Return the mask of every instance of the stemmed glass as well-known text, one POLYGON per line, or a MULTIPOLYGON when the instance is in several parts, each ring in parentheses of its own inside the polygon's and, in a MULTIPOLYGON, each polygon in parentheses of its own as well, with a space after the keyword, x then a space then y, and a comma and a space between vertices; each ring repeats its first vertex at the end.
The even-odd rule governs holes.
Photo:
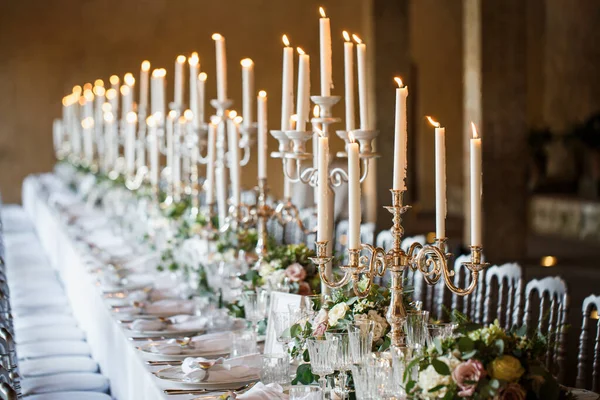
POLYGON ((245 316, 247 320, 251 322, 253 331, 257 333, 257 324, 266 317, 266 314, 268 306, 268 291, 258 288, 254 291, 248 290, 243 292, 241 299, 244 306, 245 316))
POLYGON ((403 324, 405 329, 407 342, 408 346, 418 351, 426 345, 427 337, 427 324, 429 317, 429 311, 411 311, 407 313, 406 318, 403 324))
POLYGON ((291 333, 291 328, 297 321, 297 317, 294 312, 286 311, 273 311, 271 317, 273 321, 276 337, 277 342, 281 344, 287 355, 288 348, 289 343, 293 340, 291 333))
POLYGON ((310 358, 310 362, 312 373, 319 376, 319 383, 324 394, 326 390, 327 379, 326 376, 334 373, 334 369, 332 361, 334 359, 337 346, 337 338, 333 338, 328 340, 324 340, 315 338, 309 338, 307 341, 310 358))
POLYGON ((349 345, 352 358, 352 362, 356 364, 364 362, 371 354, 373 341, 373 334, 375 322, 370 320, 354 321, 349 327, 348 325, 348 333, 349 345))
POLYGON ((325 332, 326 340, 333 341, 333 345, 335 348, 335 356, 333 359, 333 368, 339 372, 338 380, 339 392, 343 400, 347 397, 348 392, 346 387, 347 377, 347 373, 351 368, 353 362, 353 358, 350 350, 349 337, 348 332, 339 330, 335 331, 325 332))

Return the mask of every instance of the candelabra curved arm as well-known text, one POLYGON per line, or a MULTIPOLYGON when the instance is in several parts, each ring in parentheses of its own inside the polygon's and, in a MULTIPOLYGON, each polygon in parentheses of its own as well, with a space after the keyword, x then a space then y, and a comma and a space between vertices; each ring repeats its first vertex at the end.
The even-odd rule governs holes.
POLYGON ((297 170, 302 172, 299 173, 299 181, 304 184, 308 184, 312 187, 317 187, 318 183, 318 172, 317 168, 312 167, 308 167, 301 171, 300 168, 302 167, 298 161, 297 170))
POLYGON ((240 148, 242 148, 244 152, 243 155, 242 159, 240 161, 240 166, 246 166, 248 163, 250 159, 250 149, 249 145, 242 147, 240 144, 240 148))
POLYGON ((326 265, 333 260, 333 257, 327 256, 327 249, 328 241, 316 241, 317 255, 314 257, 309 257, 310 261, 317 265, 320 277, 320 278, 328 287, 336 289, 345 286, 349 281, 352 275, 348 270, 344 270, 344 276, 340 280, 336 281, 331 280, 327 275, 326 270, 326 265))
POLYGON ((333 187, 337 187, 341 186, 344 182, 348 182, 348 175, 347 171, 342 168, 338 167, 332 169, 329 176, 330 180, 330 186, 333 187))
POLYGON ((273 214, 276 219, 281 226, 285 226, 289 223, 294 222, 303 233, 307 235, 316 232, 316 228, 312 230, 306 228, 301 219, 299 215, 299 211, 297 207, 289 200, 278 204, 273 214))
POLYGON ((369 244, 361 244, 362 249, 367 251, 369 255, 360 256, 361 249, 349 249, 349 267, 341 267, 352 271, 353 292, 360 298, 366 297, 369 293, 372 287, 373 281, 376 276, 383 276, 386 269, 386 254, 383 248, 373 246, 369 244), (362 291, 359 286, 362 281, 361 275, 367 277, 366 286, 362 291))
POLYGON ((368 175, 369 169, 369 159, 365 158, 363 158, 361 159, 362 169, 362 174, 360 178, 360 182, 363 183, 368 175))
POLYGON ((126 181, 126 187, 130 190, 138 190, 141 186, 143 183, 144 179, 147 175, 149 171, 147 167, 145 166, 141 166, 143 167, 138 168, 134 177, 126 181))

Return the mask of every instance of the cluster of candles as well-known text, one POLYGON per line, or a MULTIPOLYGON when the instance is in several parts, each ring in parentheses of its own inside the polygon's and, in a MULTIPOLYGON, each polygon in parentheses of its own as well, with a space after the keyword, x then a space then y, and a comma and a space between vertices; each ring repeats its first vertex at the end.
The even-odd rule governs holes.
MULTIPOLYGON (((174 101, 166 113, 166 69, 159 68, 152 71, 149 60, 141 63, 139 97, 136 109, 134 98, 135 80, 131 73, 124 75, 123 82, 116 76, 110 77, 110 88, 106 90, 102 80, 74 87, 72 93, 63 98, 63 117, 55 125, 54 142, 56 151, 62 149, 66 132, 71 152, 90 165, 97 159, 103 171, 125 171, 130 178, 141 168, 146 166, 146 152, 150 153, 148 181, 154 186, 159 184, 160 131, 166 132, 166 161, 168 182, 177 197, 180 191, 181 167, 199 162, 198 136, 200 128, 207 126, 208 133, 206 158, 207 172, 205 188, 207 204, 212 205, 216 194, 219 203, 226 204, 226 190, 223 181, 220 188, 215 188, 216 135, 227 135, 231 192, 230 201, 233 206, 240 206, 240 135, 258 125, 258 179, 267 179, 267 95, 264 90, 254 96, 254 62, 248 58, 241 60, 242 74, 242 116, 231 110, 226 118, 218 117, 205 122, 205 86, 208 75, 200 70, 200 60, 197 52, 188 57, 177 56, 174 70, 174 101), (181 153, 175 144, 187 137, 195 137, 190 146, 187 163, 182 164, 181 153), (189 65, 189 109, 184 110, 184 65, 189 65), (124 166, 119 164, 119 134, 123 136, 124 166), (256 99, 257 118, 254 124, 254 99, 256 99), (218 130, 217 124, 226 124, 226 129, 218 130), (119 102, 121 102, 121 117, 118 121, 119 102)), ((356 50, 360 131, 372 129, 369 119, 366 61, 366 44, 356 35, 343 31, 344 53, 345 128, 350 140, 346 145, 349 204, 349 249, 360 248, 361 203, 360 176, 360 146, 354 141, 352 132, 356 131, 354 107, 354 46, 356 50)), ((294 115, 294 51, 287 36, 283 35, 281 131, 306 131, 306 125, 310 120, 310 56, 298 46, 298 69, 296 107, 294 115)), ((317 240, 332 240, 326 234, 331 218, 328 211, 329 197, 329 140, 327 133, 314 126, 313 146, 318 178, 315 200, 318 208, 318 225, 317 240)), ((408 90, 399 78, 394 78, 399 86, 396 90, 393 190, 406 190, 407 148, 407 105, 408 90)), ((446 194, 445 129, 428 116, 431 124, 435 126, 436 221, 436 238, 445 238, 446 194)), ((474 125, 470 148, 471 186, 471 245, 481 246, 481 142, 474 125)), ((332 46, 330 20, 320 7, 320 97, 331 96, 332 86, 332 46)), ((225 38, 217 33, 211 37, 215 41, 217 101, 223 104, 227 103, 227 66, 225 38)), ((284 197, 289 198, 289 181, 286 177, 284 197)))

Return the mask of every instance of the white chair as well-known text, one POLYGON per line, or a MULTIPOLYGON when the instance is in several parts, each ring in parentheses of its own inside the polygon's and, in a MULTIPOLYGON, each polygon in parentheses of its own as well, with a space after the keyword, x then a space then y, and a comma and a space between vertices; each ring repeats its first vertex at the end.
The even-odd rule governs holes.
POLYGON ((63 373, 85 372, 92 373, 98 372, 98 364, 92 358, 83 356, 60 356, 56 357, 49 357, 37 359, 24 360, 19 362, 19 373, 24 378, 40 376, 53 375, 63 373))
POLYGON ((41 328, 35 327, 31 328, 19 329, 15 330, 15 337, 17 342, 21 345, 33 342, 38 342, 46 340, 74 340, 83 341, 86 337, 85 332, 78 327, 66 325, 54 325, 52 326, 48 326, 41 328))
POLYGON ((17 345, 17 353, 20 360, 27 359, 32 359, 57 356, 90 356, 91 352, 91 349, 88 343, 80 340, 46 340, 48 341, 26 343, 17 345))
MULTIPOLYGON (((102 375, 95 373, 79 372, 77 373, 63 373, 38 377, 34 377, 23 379, 21 384, 22 388, 22 394, 25 396, 49 393, 78 391, 85 392, 95 392, 106 393, 109 389, 109 382, 107 378, 102 375)), ((63 400, 65 397, 57 397, 63 400)))
POLYGON ((24 316, 15 320, 14 323, 15 329, 17 330, 36 327, 40 328, 42 327, 62 325, 65 326, 71 326, 75 327, 78 325, 76 320, 73 316, 60 313, 51 313, 43 315, 38 315, 24 316))
POLYGON ((68 392, 47 393, 38 395, 28 396, 26 400, 110 400, 112 399, 109 395, 102 393, 82 391, 72 391, 68 392))

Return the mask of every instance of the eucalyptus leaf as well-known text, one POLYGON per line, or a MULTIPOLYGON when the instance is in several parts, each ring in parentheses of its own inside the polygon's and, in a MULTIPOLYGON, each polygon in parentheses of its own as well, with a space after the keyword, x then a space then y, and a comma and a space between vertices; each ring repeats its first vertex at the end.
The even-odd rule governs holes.
POLYGON ((462 336, 458 341, 458 348, 462 353, 466 353, 470 352, 474 349, 474 345, 475 345, 472 339, 471 339, 467 336, 462 336))
POLYGON ((448 365, 438 359, 432 359, 431 363, 434 368, 438 374, 446 376, 451 374, 450 369, 448 365))

